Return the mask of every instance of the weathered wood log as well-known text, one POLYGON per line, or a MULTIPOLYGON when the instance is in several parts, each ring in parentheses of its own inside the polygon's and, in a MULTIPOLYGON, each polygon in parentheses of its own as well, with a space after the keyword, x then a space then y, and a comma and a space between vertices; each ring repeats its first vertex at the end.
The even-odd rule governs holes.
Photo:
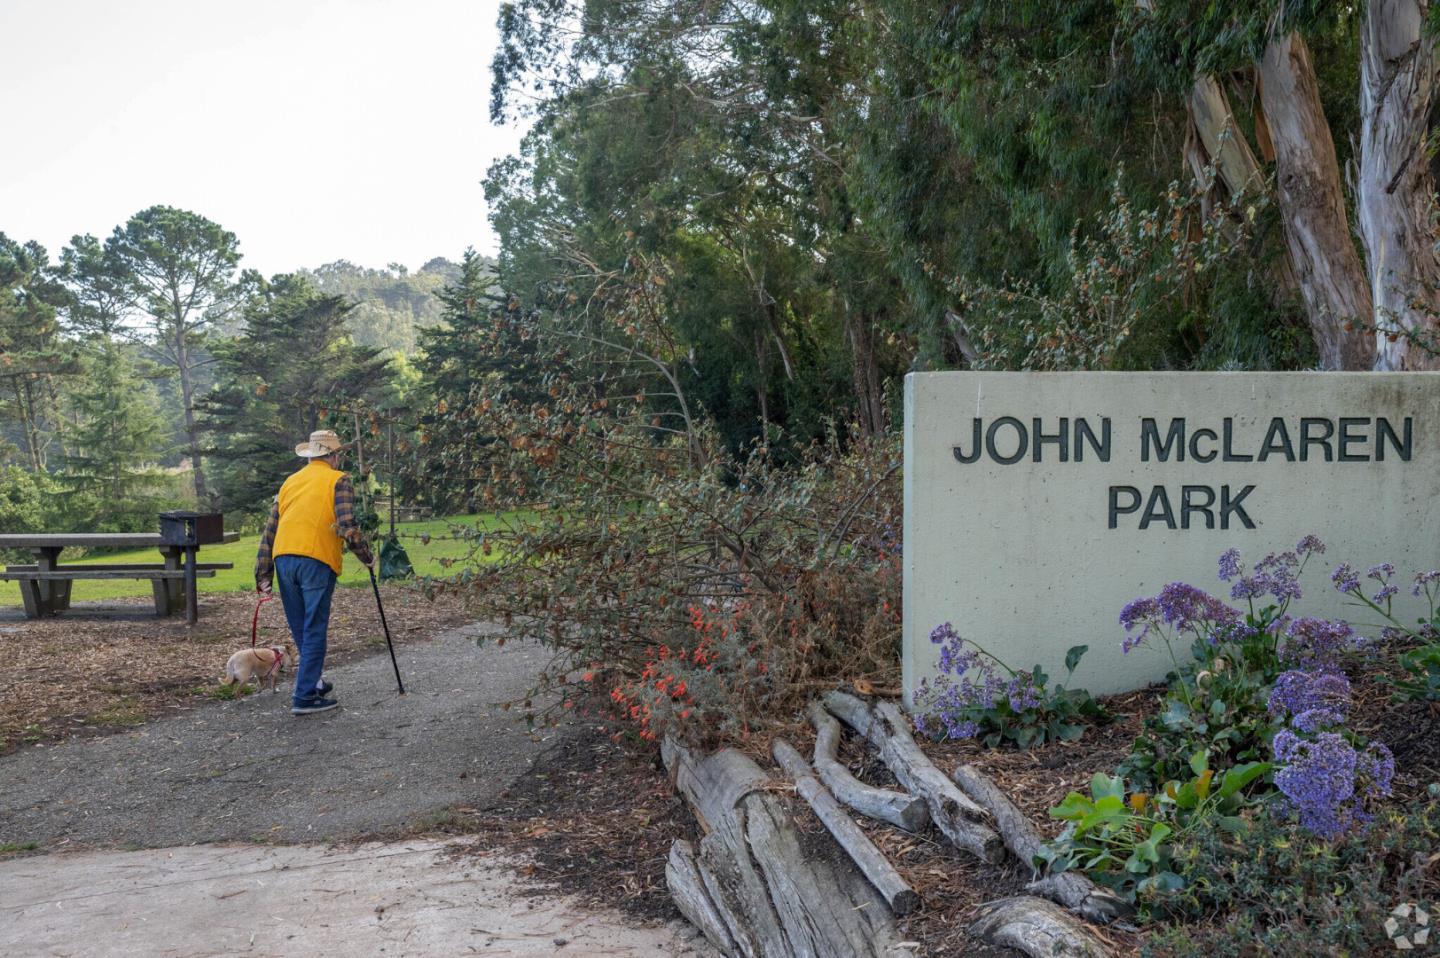
POLYGON ((919 896, 899 874, 884 855, 855 823, 814 774, 810 766, 796 749, 783 739, 776 739, 772 745, 772 753, 778 764, 795 783, 797 792, 809 805, 836 841, 879 893, 883 896, 895 915, 906 915, 919 904, 919 896))
POLYGON ((824 696, 825 707, 876 746, 883 761, 904 788, 926 801, 933 821, 952 843, 985 861, 998 862, 1005 856, 1001 838, 986 824, 988 817, 985 811, 968 797, 923 754, 908 730, 908 722, 894 703, 883 701, 869 704, 847 693, 832 691, 824 696))
MULTIPOLYGON (((994 782, 973 766, 963 764, 955 771, 955 780, 963 791, 992 815, 1007 847, 1024 866, 1034 868, 1034 859, 1041 849, 1044 840, 1025 815, 994 782)), ((1050 899, 1092 920, 1103 923, 1133 915, 1133 908, 1122 899, 1103 889, 1082 873, 1067 872, 1043 878, 1028 885, 1026 891, 1050 899)))
POLYGON ((864 958, 900 958, 911 954, 901 943, 885 900, 828 837, 804 835, 796 828, 787 803, 772 790, 775 783, 744 755, 727 749, 702 759, 668 738, 662 745, 662 756, 677 786, 707 831, 693 860, 707 895, 733 944, 733 953, 749 958, 842 955, 864 958))
POLYGON ((672 845, 666 868, 666 881, 672 899, 686 919, 696 926, 710 943, 726 955, 737 954, 737 948, 715 903, 711 897, 700 871, 693 846, 689 841, 678 839, 672 845))
POLYGON ((1057 905, 1044 899, 1026 895, 1004 899, 979 906, 979 916, 968 928, 971 935, 990 944, 1016 949, 1033 958, 1111 958, 1113 951, 1099 940, 1084 923, 1057 905))
POLYGON ((910 831, 918 831, 930 821, 929 811, 924 799, 907 793, 871 786, 854 777, 837 758, 841 732, 839 722, 818 702, 812 702, 809 713, 817 732, 813 758, 815 769, 820 779, 837 800, 869 818, 889 823, 910 831))

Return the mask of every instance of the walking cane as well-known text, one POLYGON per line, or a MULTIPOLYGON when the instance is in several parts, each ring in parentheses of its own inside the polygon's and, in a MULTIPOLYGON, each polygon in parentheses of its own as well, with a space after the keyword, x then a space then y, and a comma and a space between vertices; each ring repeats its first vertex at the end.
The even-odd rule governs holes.
POLYGON ((378 587, 378 582, 373 567, 367 565, 380 617, 385 634, 387 645, 394 669, 399 694, 404 696, 405 692, 398 668, 395 654, 378 587))

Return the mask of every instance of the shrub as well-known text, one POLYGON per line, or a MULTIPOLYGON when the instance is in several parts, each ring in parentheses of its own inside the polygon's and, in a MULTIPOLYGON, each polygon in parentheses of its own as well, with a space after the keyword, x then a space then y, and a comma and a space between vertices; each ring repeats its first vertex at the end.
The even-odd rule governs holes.
POLYGON ((556 376, 544 400, 523 402, 503 392, 477 392, 472 406, 450 412, 506 440, 492 445, 481 497, 501 508, 531 505, 505 514, 487 531, 473 533, 473 555, 452 583, 482 615, 505 622, 511 636, 538 640, 556 653, 533 691, 555 691, 561 704, 585 698, 576 685, 608 696, 618 715, 649 739, 672 729, 710 735, 740 735, 799 706, 819 687, 861 677, 892 687, 898 680, 900 620, 898 441, 837 434, 811 448, 802 462, 780 462, 766 445, 733 458, 699 418, 674 431, 646 412, 644 395, 609 397, 568 376, 556 376))
POLYGON ((1297 836, 1286 822, 1257 814, 1242 839, 1220 830, 1198 829, 1176 840, 1171 847, 1171 863, 1185 881, 1184 887, 1157 895, 1160 905, 1173 916, 1220 916, 1199 924, 1174 927, 1151 936, 1142 953, 1149 958, 1248 958, 1264 955, 1376 955, 1397 953, 1384 923, 1396 907, 1412 902, 1434 915, 1440 900, 1440 872, 1433 853, 1440 842, 1440 806, 1434 802, 1380 812, 1374 827, 1329 842, 1297 836))

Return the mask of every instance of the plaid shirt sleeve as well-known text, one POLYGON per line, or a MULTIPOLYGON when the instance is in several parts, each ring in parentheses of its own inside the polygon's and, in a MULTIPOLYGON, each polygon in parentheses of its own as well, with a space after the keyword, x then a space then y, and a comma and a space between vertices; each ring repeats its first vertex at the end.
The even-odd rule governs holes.
POLYGON ((373 561, 372 553, 354 516, 355 495, 353 486, 348 476, 344 476, 336 483, 334 495, 334 510, 336 518, 337 531, 360 561, 368 565, 373 561))
POLYGON ((278 498, 274 503, 259 543, 255 568, 255 579, 258 588, 273 581, 273 546, 278 527, 279 517, 278 498))

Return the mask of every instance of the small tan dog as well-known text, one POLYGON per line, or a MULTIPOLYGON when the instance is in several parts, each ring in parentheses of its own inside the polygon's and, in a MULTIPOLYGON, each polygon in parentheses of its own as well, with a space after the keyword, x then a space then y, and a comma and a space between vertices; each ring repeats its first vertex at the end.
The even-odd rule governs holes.
POLYGON ((257 648, 243 649, 233 654, 227 662, 221 684, 227 686, 237 683, 243 687, 254 677, 257 692, 268 678, 271 693, 278 691, 276 687, 278 678, 283 671, 288 654, 285 648, 278 646, 262 646, 257 648))

